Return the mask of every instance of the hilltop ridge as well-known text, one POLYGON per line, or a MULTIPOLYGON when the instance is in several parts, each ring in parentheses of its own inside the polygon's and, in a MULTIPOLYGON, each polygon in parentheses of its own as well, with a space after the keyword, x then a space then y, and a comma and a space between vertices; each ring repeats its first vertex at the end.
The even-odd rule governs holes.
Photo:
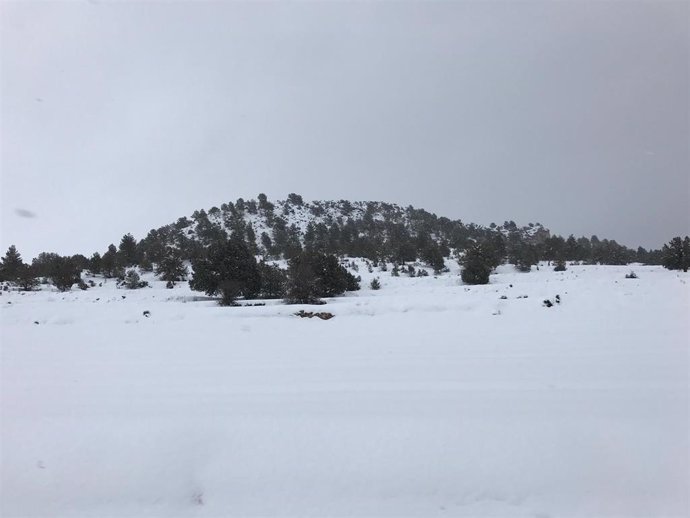
POLYGON ((520 227, 512 221, 486 227, 438 216, 423 209, 377 201, 319 201, 305 202, 300 195, 292 193, 284 200, 270 201, 261 193, 257 199, 243 199, 196 211, 189 217, 181 217, 175 222, 151 231, 141 242, 142 249, 155 253, 162 245, 178 247, 185 256, 192 257, 215 240, 228 237, 234 233, 244 237, 256 254, 274 258, 289 258, 305 247, 329 253, 374 259, 385 257, 395 261, 414 260, 424 249, 437 248, 445 258, 454 250, 464 249, 469 243, 498 236, 533 245, 541 245, 551 236, 550 231, 539 223, 533 223, 520 227))

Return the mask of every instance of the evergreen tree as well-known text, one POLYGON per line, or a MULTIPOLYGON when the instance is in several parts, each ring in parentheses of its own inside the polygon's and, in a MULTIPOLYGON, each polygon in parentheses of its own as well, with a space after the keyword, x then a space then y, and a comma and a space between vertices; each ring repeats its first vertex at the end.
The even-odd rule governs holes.
POLYGON ((317 280, 318 297, 332 297, 343 293, 353 286, 350 277, 354 278, 345 268, 340 265, 337 258, 333 255, 313 254, 307 254, 312 262, 312 268, 317 280))
POLYGON ((245 233, 247 246, 248 246, 252 255, 258 255, 258 248, 256 240, 256 234, 251 224, 246 225, 246 229, 245 233))
POLYGON ((248 213, 253 215, 258 213, 258 208, 257 203, 255 200, 251 199, 246 202, 246 210, 248 213))
POLYGON ((439 246, 433 241, 429 240, 420 251, 421 257, 426 264, 433 268, 434 272, 438 274, 445 268, 445 262, 439 246))
POLYGON ((89 259, 87 259, 84 255, 80 254, 76 254, 71 257, 72 261, 75 266, 81 271, 89 269, 90 263, 89 259))
POLYGON ((48 278, 51 274, 55 261, 60 257, 55 253, 51 253, 41 252, 37 257, 33 259, 32 264, 32 268, 34 272, 37 277, 41 277, 48 278))
POLYGON ((148 286, 148 282, 141 280, 139 275, 135 269, 130 269, 125 273, 123 284, 125 288, 130 289, 137 289, 142 288, 148 286))
POLYGON ((272 254, 272 250, 273 246, 272 241, 268 234, 266 232, 262 232, 261 235, 261 242, 264 252, 264 254, 268 256, 272 254))
POLYGON ((294 193, 290 193, 287 198, 287 202, 293 205, 297 206, 301 206, 304 204, 302 196, 294 193))
POLYGON ((144 252, 139 254, 140 259, 139 260, 139 267, 141 271, 146 272, 153 272, 154 266, 147 253, 144 252))
POLYGON ((310 254, 304 253, 290 259, 288 266, 288 270, 285 302, 289 304, 315 304, 320 303, 319 294, 316 277, 310 260, 310 254))
POLYGON ((123 236, 120 243, 117 255, 118 266, 127 267, 133 266, 138 264, 137 241, 132 235, 128 233, 123 236))
POLYGON ((511 229, 506 242, 506 250, 508 262, 512 264, 517 265, 522 251, 525 246, 525 242, 520 235, 514 222, 509 222, 512 223, 511 229))
POLYGON ((279 299, 285 297, 286 293, 286 289, 287 277, 286 272, 275 265, 269 264, 262 260, 258 265, 261 283, 260 297, 266 299, 279 299))
POLYGON ((532 266, 538 263, 538 257, 536 249, 534 245, 528 244, 522 244, 524 245, 519 249, 515 266, 519 271, 524 272, 529 272, 532 266))
POLYGON ((339 225, 336 223, 332 223, 328 229, 328 233, 326 251, 330 254, 337 254, 341 252, 340 241, 341 233, 339 225))
POLYGON ((60 291, 69 291, 73 285, 81 282, 81 271, 78 266, 74 262, 71 257, 65 257, 57 256, 53 258, 48 276, 55 287, 60 291))
POLYGON ((558 235, 547 238, 544 243, 544 259, 548 261, 558 261, 564 259, 565 255, 566 247, 566 241, 560 236, 556 236, 558 235))
POLYGON ((16 282, 20 275, 21 269, 25 266, 20 254, 16 249, 15 245, 11 245, 8 249, 4 257, 0 261, 0 281, 5 281, 16 282))
POLYGON ((304 235, 304 249, 308 252, 312 252, 316 250, 314 246, 316 238, 316 228, 313 222, 310 221, 307 225, 304 235))
POLYGON ((581 260, 580 246, 574 236, 571 234, 565 242, 564 249, 564 259, 572 261, 577 261, 581 260))
POLYGON ((87 269, 94 275, 100 274, 102 271, 102 260, 101 255, 96 251, 89 260, 89 264, 87 269))
POLYGON ((464 255, 458 262, 463 268, 461 273, 461 277, 464 283, 473 285, 480 284, 488 284, 491 271, 492 271, 492 257, 485 250, 482 244, 477 243, 466 249, 464 255))
POLYGON ((272 254, 277 256, 285 254, 288 239, 287 222, 281 216, 274 219, 273 230, 273 236, 272 240, 273 244, 272 249, 272 254))
POLYGON ((378 290, 381 288, 381 284, 378 278, 374 278, 371 282, 370 284, 370 288, 373 290, 378 290))
POLYGON ((298 227, 294 224, 288 228, 287 233, 287 239, 285 243, 284 254, 285 258, 289 259, 298 255, 302 252, 302 247, 300 239, 300 232, 298 227))
POLYGON ((235 236, 224 243, 215 243, 211 245, 204 257, 191 261, 194 272, 192 278, 189 282, 191 289, 204 292, 208 295, 221 294, 220 305, 233 305, 238 297, 252 298, 259 294, 261 286, 261 281, 256 260, 249 250, 245 242, 235 236))
POLYGON ((315 253, 303 252, 289 261, 286 302, 291 303, 304 303, 309 304, 318 303, 320 297, 331 297, 339 295, 347 291, 359 290, 359 281, 340 264, 335 256, 315 253))
POLYGON ((21 291, 31 291, 35 289, 39 286, 39 282, 32 266, 24 264, 23 263, 18 272, 16 282, 21 291))
POLYGON ((120 273, 120 269, 117 263, 117 249, 114 244, 110 244, 107 251, 103 255, 101 259, 101 267, 104 277, 109 278, 116 277, 120 273))
POLYGON ((258 208, 261 210, 270 212, 274 210, 274 205, 268 201, 267 197, 264 193, 260 193, 258 196, 258 208))
POLYGON ((178 249, 173 247, 168 247, 165 251, 164 255, 161 260, 156 266, 155 271, 156 275, 163 281, 168 281, 172 283, 186 279, 188 272, 187 268, 178 249))
POLYGON ((506 252, 506 247, 504 238, 500 233, 496 233, 495 235, 481 241, 483 251, 492 270, 504 263, 506 252))
POLYGON ((662 263, 665 268, 673 270, 682 270, 687 273, 690 263, 690 237, 686 236, 684 240, 679 237, 675 237, 667 244, 662 249, 663 256, 662 263))

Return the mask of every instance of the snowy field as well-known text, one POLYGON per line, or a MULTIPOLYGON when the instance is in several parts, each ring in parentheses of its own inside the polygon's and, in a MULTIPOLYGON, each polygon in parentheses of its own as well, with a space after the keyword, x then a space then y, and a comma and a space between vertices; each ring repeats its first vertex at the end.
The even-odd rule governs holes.
POLYGON ((268 303, 265 307, 223 308, 189 290, 185 282, 168 291, 160 281, 150 288, 133 291, 116 289, 113 281, 84 292, 3 293, 0 299, 2 326, 1 517, 50 517, 407 516, 534 517, 687 517, 689 513, 689 408, 690 275, 654 267, 634 267, 639 279, 625 279, 626 267, 572 266, 562 274, 545 267, 524 275, 504 265, 487 286, 463 286, 455 270, 438 278, 392 278, 389 272, 376 272, 384 286, 379 292, 367 289, 371 275, 361 266, 363 290, 315 308, 268 303), (302 308, 335 313, 330 321, 297 318, 293 313, 302 308), (562 303, 543 308, 542 300, 559 295, 562 303))

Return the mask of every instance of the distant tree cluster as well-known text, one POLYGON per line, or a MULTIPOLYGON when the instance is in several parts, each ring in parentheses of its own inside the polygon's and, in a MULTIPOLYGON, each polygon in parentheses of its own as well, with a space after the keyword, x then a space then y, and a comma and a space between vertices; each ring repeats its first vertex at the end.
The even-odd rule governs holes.
POLYGON ((39 278, 43 278, 50 282, 61 291, 66 291, 76 284, 85 290, 86 286, 81 278, 82 268, 86 260, 83 256, 77 255, 69 257, 51 253, 41 253, 29 265, 24 262, 16 247, 12 244, 0 262, 0 281, 8 282, 25 291, 35 290, 40 284, 39 278))
POLYGON ((12 283, 24 291, 30 291, 36 288, 39 284, 36 274, 32 266, 24 263, 20 254, 14 245, 9 247, 5 256, 0 261, 0 281, 12 283))
POLYGON ((304 252, 290 260, 287 275, 286 294, 285 298, 286 302, 296 304, 309 304, 318 303, 321 297, 333 297, 342 294, 347 291, 355 291, 360 288, 359 281, 340 264, 335 256, 312 252, 304 252))
POLYGON ((290 260, 287 272, 265 262, 258 262, 250 252, 248 244, 237 236, 233 236, 229 240, 212 244, 203 256, 192 261, 193 274, 189 284, 192 289, 204 292, 208 295, 221 295, 221 305, 235 305, 238 298, 284 298, 287 303, 318 303, 321 297, 330 297, 360 288, 358 280, 339 264, 336 256, 304 252, 294 257, 290 260))

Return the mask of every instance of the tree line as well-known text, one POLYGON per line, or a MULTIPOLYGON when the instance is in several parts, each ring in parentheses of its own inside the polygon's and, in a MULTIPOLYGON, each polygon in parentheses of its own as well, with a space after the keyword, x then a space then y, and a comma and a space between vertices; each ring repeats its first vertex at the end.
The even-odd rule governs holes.
POLYGON ((132 268, 154 273, 171 287, 189 276, 188 264, 192 267, 191 288, 213 295, 220 295, 223 304, 233 304, 238 297, 285 298, 290 301, 312 301, 356 288, 356 279, 339 265, 338 256, 362 257, 377 263, 394 263, 396 271, 409 262, 422 261, 439 274, 454 251, 459 254, 466 281, 488 279, 488 272, 506 261, 527 272, 540 261, 549 261, 563 269, 566 261, 621 265, 633 262, 660 264, 673 269, 688 269, 689 238, 675 238, 660 250, 631 249, 607 239, 552 235, 538 223, 519 228, 513 221, 487 227, 450 220, 423 210, 379 202, 304 202, 301 196, 291 193, 285 202, 271 203, 263 193, 255 200, 238 199, 207 210, 195 211, 191 218, 181 217, 175 223, 151 230, 140 242, 131 234, 124 234, 118 246, 111 243, 103 254, 96 252, 88 258, 80 254, 64 257, 54 253, 42 253, 29 264, 25 264, 14 246, 10 247, 0 265, 0 279, 26 290, 34 289, 43 278, 64 291, 76 285, 83 289, 89 288, 80 277, 83 270, 108 278, 115 278, 131 287, 141 283, 132 268), (287 259, 289 268, 283 270, 269 263, 276 259, 287 259), (309 220, 300 227, 295 220, 298 216, 309 220))

